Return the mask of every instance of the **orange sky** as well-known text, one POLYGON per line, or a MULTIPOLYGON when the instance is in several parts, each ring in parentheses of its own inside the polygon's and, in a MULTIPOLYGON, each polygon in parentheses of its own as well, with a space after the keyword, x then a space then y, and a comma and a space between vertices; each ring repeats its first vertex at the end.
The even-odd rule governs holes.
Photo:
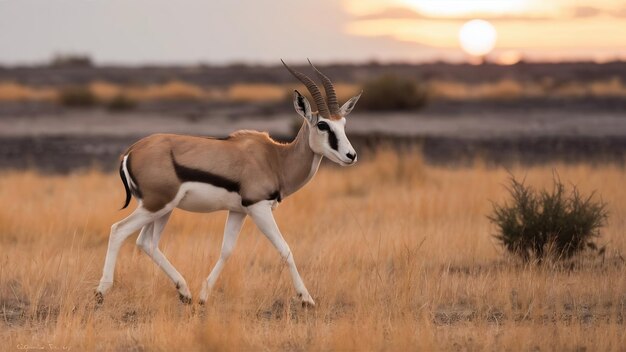
POLYGON ((461 62, 469 59, 459 47, 458 31, 465 22, 477 18, 490 21, 498 32, 495 49, 487 58, 492 61, 513 63, 520 58, 537 61, 580 60, 626 60, 626 0, 428 0, 322 0, 310 1, 276 0, 269 1, 247 0, 212 1, 202 0, 54 0, 0 0, 0 65, 48 62, 55 54, 87 54, 98 63, 113 64, 146 64, 245 63, 280 64, 281 57, 291 63, 305 63, 307 57, 317 63, 383 61, 426 62, 436 60, 461 62))
POLYGON ((597 0, 583 5, 582 1, 563 0, 367 0, 344 0, 344 6, 355 18, 344 27, 348 33, 361 36, 372 37, 388 36, 398 41, 418 44, 442 50, 442 58, 456 56, 459 50, 458 31, 462 24, 471 19, 478 18, 488 20, 496 29, 498 37, 496 48, 490 57, 497 61, 501 57, 505 58, 513 53, 535 60, 565 60, 588 59, 603 61, 626 58, 626 12, 626 2, 614 0, 597 0))

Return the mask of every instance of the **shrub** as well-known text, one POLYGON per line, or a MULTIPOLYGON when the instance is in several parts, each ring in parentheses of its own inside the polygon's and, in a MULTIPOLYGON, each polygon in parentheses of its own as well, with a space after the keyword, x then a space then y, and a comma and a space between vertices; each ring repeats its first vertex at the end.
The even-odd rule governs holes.
POLYGON ((365 84, 363 88, 364 93, 359 105, 362 109, 376 111, 386 111, 415 110, 424 106, 427 101, 427 97, 426 90, 418 85, 414 80, 404 78, 392 75, 384 75, 365 84))
POLYGON ((563 258, 568 258, 582 250, 587 246, 591 248, 597 248, 593 239, 599 236, 599 229, 605 225, 608 215, 605 202, 593 200, 595 192, 588 196, 582 196, 574 185, 569 193, 557 177, 554 177, 552 191, 544 190, 538 191, 511 177, 508 189, 512 199, 509 203, 503 205, 493 204, 493 213, 488 218, 498 227, 498 234, 495 236, 508 251, 528 261, 532 256, 541 261, 547 253, 556 259, 563 258))
POLYGON ((65 68, 88 67, 92 67, 93 63, 90 57, 86 55, 76 54, 62 54, 54 56, 50 63, 50 67, 65 68))
POLYGON ((62 105, 69 107, 90 107, 96 105, 97 101, 97 98, 89 88, 84 86, 73 86, 62 89, 59 95, 59 100, 62 105))
POLYGON ((136 105, 136 101, 132 99, 126 95, 121 93, 116 95, 110 100, 106 104, 107 109, 114 112, 119 111, 123 111, 133 109, 136 105))

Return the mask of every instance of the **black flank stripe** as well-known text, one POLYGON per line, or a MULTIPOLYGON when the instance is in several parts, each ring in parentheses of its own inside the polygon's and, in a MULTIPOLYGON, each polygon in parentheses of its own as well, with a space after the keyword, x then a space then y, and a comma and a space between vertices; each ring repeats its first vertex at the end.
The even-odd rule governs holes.
POLYGON ((221 137, 207 137, 205 138, 209 139, 224 141, 229 140, 231 138, 230 134, 229 136, 221 137))
MULTIPOLYGON (((270 194, 267 200, 276 200, 280 203, 282 200, 282 196, 280 195, 280 191, 277 190, 270 194)), ((255 201, 255 200, 246 199, 242 199, 242 206, 247 207, 254 204, 259 202, 260 200, 255 201)))
POLYGON ((330 147, 336 151, 338 151, 338 141, 336 136, 333 130, 331 128, 328 132, 328 140, 330 147))
POLYGON ((184 166, 177 163, 175 159, 172 150, 171 152, 171 157, 177 177, 182 182, 198 182, 210 184, 217 187, 223 188, 230 192, 240 192, 240 184, 236 181, 205 171, 184 166))
POLYGON ((245 207, 247 207, 251 205, 256 203, 257 202, 252 200, 246 199, 242 199, 242 205, 245 207))

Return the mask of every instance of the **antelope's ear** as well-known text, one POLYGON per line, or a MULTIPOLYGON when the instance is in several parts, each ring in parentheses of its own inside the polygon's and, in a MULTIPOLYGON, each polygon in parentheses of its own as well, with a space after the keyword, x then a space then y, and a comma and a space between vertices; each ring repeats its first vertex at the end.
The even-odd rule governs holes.
POLYGON ((340 112, 341 116, 345 117, 346 116, 351 112, 359 99, 362 93, 362 91, 357 95, 355 96, 350 99, 340 108, 340 112))
POLYGON ((296 90, 294 90, 294 107, 297 113, 308 121, 312 124, 314 123, 310 104, 306 98, 300 93, 296 90))

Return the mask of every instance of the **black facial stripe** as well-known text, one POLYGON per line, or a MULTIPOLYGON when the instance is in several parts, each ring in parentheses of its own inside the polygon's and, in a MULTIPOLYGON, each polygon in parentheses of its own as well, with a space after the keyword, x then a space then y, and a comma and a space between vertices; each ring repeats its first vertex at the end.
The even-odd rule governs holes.
POLYGON ((329 144, 333 150, 338 151, 338 140, 333 130, 329 129, 328 132, 328 140, 329 144))
POLYGON ((172 150, 171 153, 171 157, 177 177, 182 182, 200 182, 210 184, 216 187, 223 188, 230 192, 240 192, 240 184, 236 181, 231 180, 219 175, 214 174, 209 172, 184 166, 177 163, 175 159, 172 150))

